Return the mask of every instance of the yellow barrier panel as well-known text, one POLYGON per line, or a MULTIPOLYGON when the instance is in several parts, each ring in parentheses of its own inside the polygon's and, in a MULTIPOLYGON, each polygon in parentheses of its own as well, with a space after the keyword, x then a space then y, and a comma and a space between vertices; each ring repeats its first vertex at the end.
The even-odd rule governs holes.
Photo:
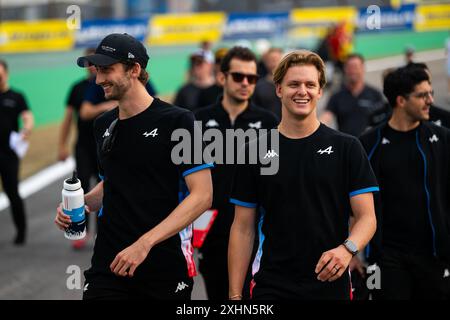
POLYGON ((152 45, 171 45, 194 44, 201 42, 199 41, 208 40, 214 42, 220 40, 222 34, 222 30, 226 21, 226 14, 221 12, 215 12, 213 13, 187 14, 176 15, 178 14, 160 15, 156 15, 151 18, 149 22, 150 28, 149 35, 147 39, 147 44, 152 45))
POLYGON ((26 22, 20 21, 11 21, 0 23, 0 53, 17 52, 32 52, 50 50, 69 50, 73 47, 74 41, 74 30, 70 30, 67 25, 65 20, 45 20, 41 21, 26 22))
POLYGON ((293 25, 289 33, 289 37, 300 38, 308 37, 317 38, 321 38, 326 35, 327 30, 330 25, 345 21, 347 25, 351 28, 350 32, 353 33, 358 12, 356 8, 352 7, 324 7, 322 8, 305 8, 292 10, 290 14, 290 20, 293 25))
POLYGON ((441 5, 421 5, 416 7, 416 18, 415 29, 418 31, 448 30, 450 29, 450 4, 443 4, 441 5))

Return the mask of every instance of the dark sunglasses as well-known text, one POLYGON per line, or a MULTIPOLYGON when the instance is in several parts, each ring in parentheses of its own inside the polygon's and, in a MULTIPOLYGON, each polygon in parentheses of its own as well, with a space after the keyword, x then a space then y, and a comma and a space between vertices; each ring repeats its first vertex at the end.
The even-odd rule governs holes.
POLYGON ((248 83, 254 85, 252 84, 256 84, 256 83, 259 78, 259 76, 254 74, 245 74, 237 72, 226 72, 231 75, 234 82, 240 83, 243 82, 244 78, 247 78, 248 83))
POLYGON ((110 125, 107 130, 108 135, 104 139, 102 144, 101 151, 102 156, 104 156, 108 155, 111 151, 114 145, 115 140, 117 135, 116 125, 118 121, 117 117, 110 125))

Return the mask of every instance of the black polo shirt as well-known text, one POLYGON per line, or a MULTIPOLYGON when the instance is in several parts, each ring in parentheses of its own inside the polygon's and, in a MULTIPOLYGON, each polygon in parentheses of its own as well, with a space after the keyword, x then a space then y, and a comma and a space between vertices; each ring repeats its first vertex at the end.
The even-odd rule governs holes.
MULTIPOLYGON (((194 140, 194 115, 189 111, 173 106, 156 98, 151 105, 142 112, 130 118, 118 121, 112 133, 109 129, 110 125, 118 116, 118 108, 106 112, 96 119, 94 126, 95 139, 97 143, 100 166, 100 173, 104 178, 103 212, 98 221, 98 230, 91 267, 87 275, 113 275, 109 267, 116 255, 161 222, 177 207, 183 178, 192 173, 212 166, 211 164, 197 163, 184 163, 177 165, 172 161, 171 152, 178 141, 170 141, 174 129, 186 129, 194 140), (115 140, 111 152, 102 155, 101 148, 104 138, 115 133, 115 140)), ((136 269, 134 280, 147 279, 154 281, 164 281, 182 279, 196 274, 192 253, 193 249, 191 245, 192 227, 188 226, 184 230, 153 247, 144 262, 136 269)))
POLYGON ((374 112, 384 106, 384 102, 382 94, 376 89, 366 84, 358 96, 354 97, 344 84, 340 90, 332 95, 329 100, 327 106, 327 110, 331 111, 336 117, 339 131, 355 136, 359 136, 369 125, 371 116, 374 112))
MULTIPOLYGON (((213 184, 214 188, 213 199, 213 208, 219 211, 218 215, 203 245, 202 250, 213 250, 216 246, 227 247, 230 228, 234 217, 234 207, 229 201, 234 168, 233 164, 225 164, 215 163, 215 167, 212 171, 213 184)), ((229 115, 223 107, 220 98, 216 104, 198 110, 195 114, 197 120, 202 121, 202 126, 204 131, 210 129, 218 129, 225 138, 227 129, 240 129, 244 130, 251 129, 271 129, 276 127, 279 121, 273 113, 249 103, 248 107, 231 123, 229 115)), ((234 163, 236 163, 238 152, 243 146, 235 142, 234 155, 234 163)), ((226 163, 226 148, 223 149, 223 159, 226 163)), ((208 145, 209 141, 204 143, 208 145)))
POLYGON ((19 131, 19 117, 22 112, 29 109, 25 99, 22 94, 11 89, 10 89, 2 93, 0 91, 0 151, 5 152, 11 151, 9 144, 9 138, 12 131, 19 131))
MULTIPOLYGON (((300 139, 291 139, 280 134, 279 149, 271 151, 272 157, 279 157, 279 169, 275 175, 260 175, 261 164, 249 165, 237 165, 234 178, 231 202, 237 205, 248 207, 259 207, 262 213, 259 219, 259 248, 253 264, 254 280, 258 283, 280 287, 280 283, 296 287, 303 281, 320 283, 316 280, 315 267, 323 252, 330 250, 342 244, 349 234, 348 223, 351 212, 350 197, 363 193, 378 191, 377 183, 364 150, 356 138, 336 131, 322 124, 311 136, 300 139)), ((344 273, 342 281, 347 281, 348 274, 344 273)))

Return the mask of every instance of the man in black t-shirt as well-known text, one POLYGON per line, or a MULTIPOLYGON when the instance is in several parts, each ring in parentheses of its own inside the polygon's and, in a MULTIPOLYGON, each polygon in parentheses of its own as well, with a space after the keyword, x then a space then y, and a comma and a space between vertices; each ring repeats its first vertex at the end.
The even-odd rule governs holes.
POLYGON ((321 122, 327 125, 331 124, 334 117, 337 121, 337 126, 339 131, 358 137, 370 124, 370 118, 372 114, 383 107, 384 101, 381 92, 374 88, 364 82, 364 76, 365 72, 364 65, 364 58, 358 54, 351 54, 346 60, 344 67, 344 73, 345 77, 343 87, 331 96, 327 104, 326 109, 320 118, 321 122))
MULTIPOLYGON (((256 57, 250 49, 241 47, 232 47, 222 60, 221 70, 218 76, 219 82, 223 90, 223 96, 213 105, 199 109, 195 114, 197 120, 200 120, 206 129, 218 129, 225 138, 226 130, 271 129, 275 127, 279 122, 275 115, 269 111, 256 106, 249 101, 255 89, 255 85, 258 78, 257 73, 256 57)), ((228 282, 227 253, 230 228, 234 217, 234 206, 229 202, 234 166, 225 162, 221 164, 216 163, 212 174, 214 191, 213 198, 213 209, 218 210, 218 214, 200 250, 202 256, 199 260, 199 267, 204 279, 209 300, 228 300, 228 282)), ((235 156, 243 145, 236 145, 234 151, 235 156)), ((225 144, 222 154, 225 160, 227 156, 225 144)))
POLYGON ((430 117, 430 107, 433 102, 433 92, 429 76, 425 70, 408 66, 391 72, 384 78, 384 93, 394 110, 390 120, 374 128, 360 138, 367 152, 380 186, 380 200, 377 206, 377 214, 379 225, 377 232, 367 251, 369 260, 379 265, 381 282, 379 290, 374 290, 374 298, 384 300, 435 299, 450 299, 450 238, 449 221, 450 203, 449 191, 450 131, 427 121, 430 117))
MULTIPOLYGON (((192 277, 196 275, 191 243, 192 221, 212 205, 212 185, 210 171, 211 164, 202 163, 193 153, 186 159, 172 154, 176 142, 172 140, 174 131, 178 129, 194 138, 200 136, 195 132, 194 117, 191 112, 171 105, 149 95, 145 88, 148 77, 145 69, 149 60, 145 47, 136 39, 126 34, 111 34, 104 38, 98 46, 94 55, 78 58, 78 66, 96 65, 97 71, 97 83, 103 87, 106 99, 118 100, 118 107, 97 118, 94 124, 94 133, 97 144, 100 173, 103 179, 92 191, 85 195, 85 203, 91 211, 103 208, 99 216, 98 229, 91 266, 85 273, 84 299, 129 299, 136 298, 159 299, 190 299, 193 285, 192 277), (179 196, 183 183, 188 187, 189 195, 179 204, 179 196)), ((65 229, 70 222, 70 217, 64 214, 59 205, 55 222, 60 229, 65 229)))
POLYGON ((22 120, 23 126, 20 132, 22 138, 28 140, 30 134, 34 124, 33 116, 22 94, 14 90, 10 89, 8 82, 8 67, 5 61, 0 60, 0 172, 3 188, 10 202, 13 219, 17 232, 13 244, 22 245, 26 242, 26 220, 24 204, 20 196, 18 188, 19 180, 19 156, 11 149, 10 142, 10 136, 13 131, 19 132, 19 116, 22 120))
MULTIPOLYGON (((278 161, 278 171, 271 175, 262 175, 261 169, 268 165, 262 162, 255 164, 237 165, 233 185, 231 202, 235 204, 235 216, 230 235, 229 252, 230 298, 239 299, 242 295, 242 285, 250 258, 255 231, 256 207, 261 212, 258 225, 259 248, 253 263, 252 298, 257 299, 351 299, 351 288, 348 267, 351 258, 371 239, 376 227, 372 192, 378 191, 377 184, 364 150, 356 138, 333 130, 320 123, 317 118, 316 107, 326 81, 323 62, 317 54, 307 51, 294 51, 283 58, 273 74, 277 94, 282 103, 282 118, 278 128, 279 139, 277 147, 271 143, 265 157, 278 161), (351 211, 355 220, 350 232, 348 223, 351 211)), ((246 152, 253 150, 252 144, 259 143, 261 137, 246 145, 246 152)))

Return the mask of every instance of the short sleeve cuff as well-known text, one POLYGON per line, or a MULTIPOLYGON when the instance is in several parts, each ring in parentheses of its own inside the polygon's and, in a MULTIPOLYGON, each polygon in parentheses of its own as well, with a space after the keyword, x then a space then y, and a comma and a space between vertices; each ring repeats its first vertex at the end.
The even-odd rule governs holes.
POLYGON ((349 196, 352 197, 360 194, 372 192, 379 192, 379 187, 375 186, 371 187, 369 187, 361 189, 360 189, 350 192, 349 196))
POLYGON ((244 207, 251 208, 256 208, 257 206, 257 204, 255 203, 245 202, 232 198, 230 198, 230 203, 244 207))
POLYGON ((185 177, 188 175, 201 170, 209 168, 213 168, 215 166, 211 163, 207 163, 207 164, 200 165, 196 167, 194 167, 190 169, 183 172, 182 176, 185 177))

